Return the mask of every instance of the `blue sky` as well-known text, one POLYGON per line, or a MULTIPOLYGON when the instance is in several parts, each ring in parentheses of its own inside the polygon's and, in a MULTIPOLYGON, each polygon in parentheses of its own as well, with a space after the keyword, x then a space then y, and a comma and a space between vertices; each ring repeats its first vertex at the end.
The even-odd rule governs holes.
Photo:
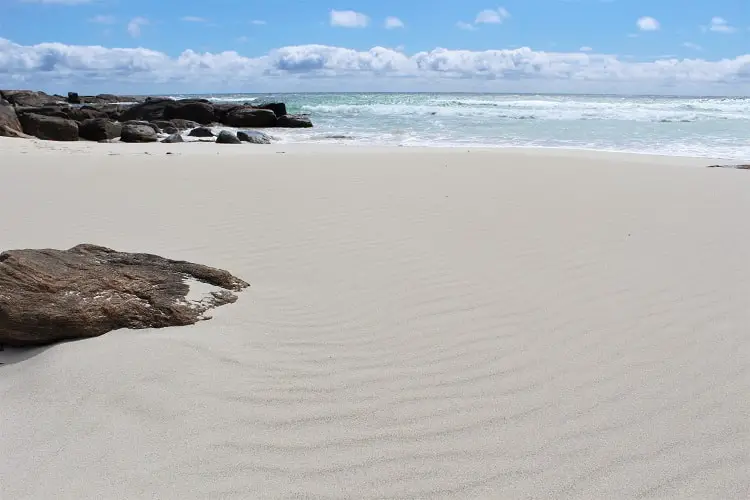
POLYGON ((0 85, 57 88, 73 85, 103 85, 114 90, 152 91, 225 91, 267 90, 281 82, 283 90, 450 90, 543 91, 559 88, 586 91, 629 90, 746 94, 750 92, 750 4, 745 0, 506 0, 496 4, 482 0, 348 0, 242 0, 182 1, 127 0, 1 0, 3 15, 0 19, 0 85))

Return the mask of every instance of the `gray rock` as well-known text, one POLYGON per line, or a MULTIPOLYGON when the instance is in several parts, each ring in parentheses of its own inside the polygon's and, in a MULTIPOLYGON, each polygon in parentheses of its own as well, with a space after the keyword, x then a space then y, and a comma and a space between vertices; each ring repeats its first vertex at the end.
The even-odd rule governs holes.
POLYGON ((26 90, 2 90, 0 93, 1 96, 13 105, 17 106, 36 107, 57 103, 65 99, 49 95, 43 92, 39 92, 26 90))
POLYGON ((274 112, 270 110, 250 108, 246 107, 240 107, 229 112, 224 119, 224 123, 232 127, 242 128, 249 127, 272 127, 276 126, 277 118, 274 112))
POLYGON ((204 127, 199 127, 190 131, 188 135, 192 137, 214 137, 214 134, 212 130, 208 128, 204 127))
POLYGON ((41 139, 59 141, 77 141, 79 137, 79 133, 78 124, 72 120, 51 116, 47 116, 30 113, 20 114, 19 119, 24 133, 41 139))
POLYGON ((156 134, 157 132, 157 134, 161 132, 160 128, 154 123, 145 121, 135 120, 130 120, 132 121, 127 121, 122 124, 125 125, 142 125, 153 129, 156 134))
POLYGON ((22 137, 26 135, 23 132, 21 124, 16 113, 15 109, 11 104, 0 98, 0 136, 13 137, 22 137))
POLYGON ((93 141, 101 141, 114 139, 121 136, 122 129, 122 125, 104 118, 94 118, 83 121, 79 125, 79 134, 82 139, 93 141))
POLYGON ((163 143, 180 143, 184 142, 182 135, 178 133, 175 133, 170 135, 161 141, 163 143))
POLYGON ((0 254, 0 344, 20 347, 50 344, 60 341, 95 337, 121 328, 136 329, 190 325, 207 318, 203 315, 210 309, 237 301, 235 293, 250 285, 226 271, 188 262, 171 260, 156 255, 120 252, 94 245, 80 245, 68 250, 13 250, 0 254), (193 279, 222 289, 198 302, 188 302, 187 297, 190 288, 185 279, 193 279))
POLYGON ((239 131, 237 134, 237 138, 244 142, 256 144, 271 144, 272 141, 270 136, 262 132, 258 131, 239 131))
POLYGON ((277 122, 277 127, 288 128, 307 128, 314 127, 309 117, 305 115, 285 115, 287 116, 280 117, 277 122))
POLYGON ((121 134, 121 142, 133 143, 156 142, 158 139, 156 131, 151 126, 147 125, 130 122, 123 124, 121 134))
POLYGON ((235 134, 229 131, 224 130, 219 133, 217 138, 216 143, 223 144, 240 144, 242 143, 235 134))

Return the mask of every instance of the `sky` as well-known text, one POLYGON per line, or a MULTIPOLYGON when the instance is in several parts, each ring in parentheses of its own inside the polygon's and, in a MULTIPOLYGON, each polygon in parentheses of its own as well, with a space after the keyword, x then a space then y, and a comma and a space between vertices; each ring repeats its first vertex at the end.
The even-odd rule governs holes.
POLYGON ((52 92, 177 93, 367 91, 536 92, 750 95, 750 0, 505 0, 499 3, 485 0, 180 0, 0 0, 0 88, 34 88, 52 92))

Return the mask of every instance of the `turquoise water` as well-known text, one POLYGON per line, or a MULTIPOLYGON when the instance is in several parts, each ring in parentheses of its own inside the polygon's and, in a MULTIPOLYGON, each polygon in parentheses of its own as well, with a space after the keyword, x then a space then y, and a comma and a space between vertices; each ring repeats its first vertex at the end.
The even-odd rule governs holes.
POLYGON ((324 93, 320 94, 241 94, 189 96, 232 102, 284 101, 292 113, 309 113, 316 127, 310 130, 269 130, 281 142, 332 143, 412 146, 552 147, 727 158, 737 160, 750 160, 750 98, 589 96, 466 94, 395 94, 379 93, 339 94, 324 93))

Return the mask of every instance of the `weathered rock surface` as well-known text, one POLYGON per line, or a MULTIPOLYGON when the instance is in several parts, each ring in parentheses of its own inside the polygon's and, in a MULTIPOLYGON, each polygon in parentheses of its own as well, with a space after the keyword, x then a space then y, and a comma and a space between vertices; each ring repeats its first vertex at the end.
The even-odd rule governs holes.
POLYGON ((158 140, 157 133, 150 125, 130 122, 123 124, 121 134, 121 142, 134 143, 155 142, 158 140))
POLYGON ((242 142, 235 134, 229 131, 224 130, 219 133, 215 143, 222 144, 241 144, 242 142))
POLYGON ((186 130, 195 128, 201 126, 198 123, 190 120, 180 119, 173 119, 168 121, 179 130, 186 130))
POLYGON ((170 103, 175 102, 171 99, 165 98, 148 98, 143 102, 129 107, 124 110, 120 117, 120 121, 143 120, 148 121, 165 119, 164 116, 164 110, 170 103))
POLYGON ((202 100, 184 100, 180 101, 173 101, 165 106, 163 113, 163 118, 167 120, 176 119, 190 120, 203 125, 209 124, 215 121, 214 108, 208 101, 202 100))
POLYGON ((24 113, 19 116, 19 120, 21 124, 24 133, 41 139, 59 141, 77 141, 79 137, 79 132, 78 125, 75 121, 63 118, 52 116, 47 116, 30 113, 24 113))
POLYGON ((265 109, 273 111, 277 117, 281 117, 287 115, 287 109, 285 103, 279 103, 269 103, 263 104, 258 107, 261 109, 265 109))
POLYGON ((0 90, 0 96, 15 106, 21 106, 36 107, 43 106, 47 104, 53 104, 61 101, 61 98, 49 95, 43 92, 24 90, 0 90))
POLYGON ((19 115, 30 113, 46 116, 51 116, 73 120, 79 122, 94 118, 106 118, 109 116, 104 112, 88 106, 76 107, 65 105, 47 105, 39 107, 17 107, 16 110, 19 115))
POLYGON ((49 344, 60 341, 95 337, 121 328, 138 329, 189 325, 206 318, 204 314, 210 309, 237 301, 235 293, 250 285, 226 271, 188 262, 171 260, 156 255, 119 252, 95 245, 80 245, 68 250, 13 250, 0 254, 0 344, 19 347, 49 344), (190 278, 221 289, 198 301, 187 301, 190 278))
POLYGON ((175 133, 170 135, 161 141, 163 143, 180 143, 185 142, 181 134, 177 133, 175 133))
POLYGON ((271 144, 272 141, 270 136, 262 132, 258 131, 238 131, 237 138, 244 142, 256 144, 271 144))
POLYGON ((105 118, 93 118, 84 121, 79 124, 79 136, 83 139, 94 141, 110 140, 121 136, 122 129, 122 125, 111 121, 105 118))
POLYGON ((228 112, 223 122, 232 127, 272 127, 276 126, 277 118, 274 112, 270 110, 240 107, 228 112))
POLYGON ((188 133, 188 136, 195 137, 214 137, 214 133, 213 132, 210 128, 203 127, 199 127, 192 130, 188 133))
POLYGON ((313 126, 313 125, 309 117, 305 115, 286 115, 281 117, 277 121, 277 126, 284 128, 309 128, 313 126))
POLYGON ((161 131, 157 124, 156 123, 144 121, 136 120, 132 120, 134 121, 127 121, 122 123, 123 127, 125 125, 142 125, 150 128, 154 130, 155 133, 160 133, 161 131))
POLYGON ((25 135, 22 130, 22 127, 17 115, 14 107, 8 102, 0 98, 0 136, 13 137, 22 137, 25 135))

